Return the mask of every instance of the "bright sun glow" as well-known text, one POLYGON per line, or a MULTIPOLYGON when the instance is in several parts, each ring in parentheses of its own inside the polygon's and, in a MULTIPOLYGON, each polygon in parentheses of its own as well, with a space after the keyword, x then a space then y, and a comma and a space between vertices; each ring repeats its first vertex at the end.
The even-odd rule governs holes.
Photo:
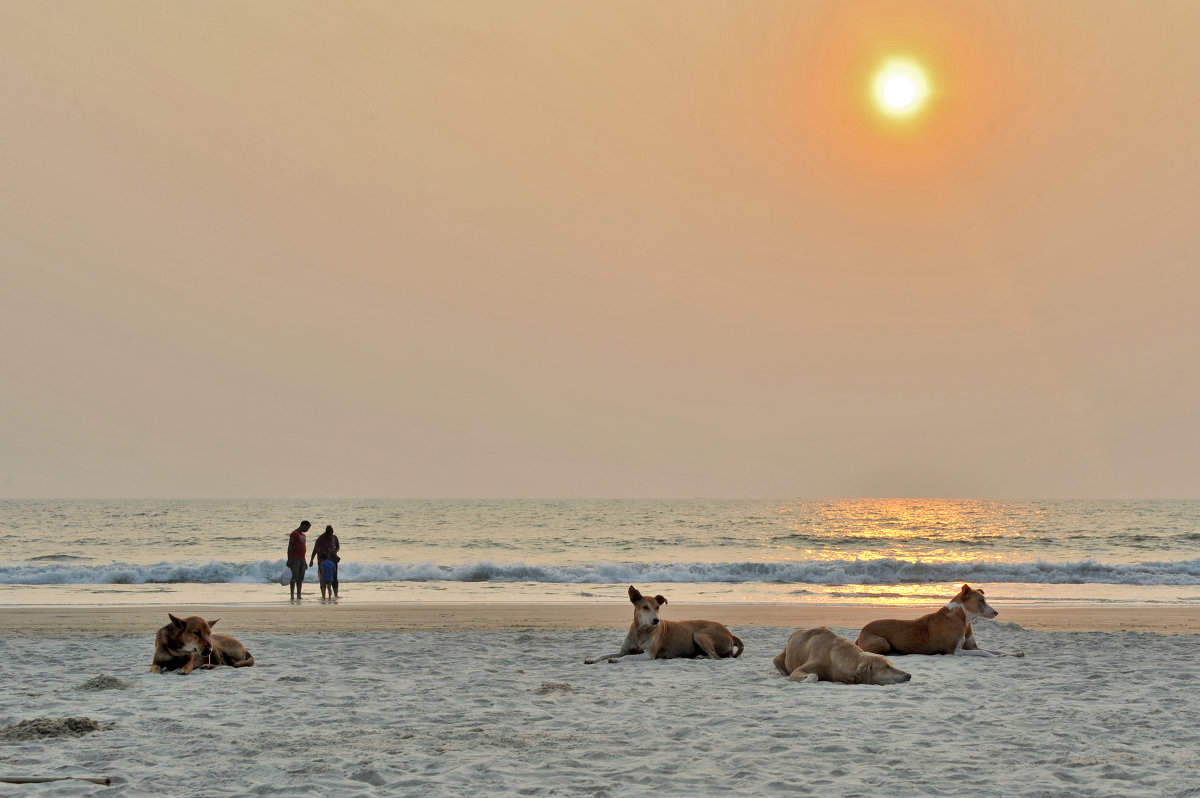
POLYGON ((924 104, 930 92, 928 81, 920 65, 907 61, 892 60, 884 64, 874 76, 874 95, 879 108, 885 113, 895 116, 908 116, 917 112, 924 104))

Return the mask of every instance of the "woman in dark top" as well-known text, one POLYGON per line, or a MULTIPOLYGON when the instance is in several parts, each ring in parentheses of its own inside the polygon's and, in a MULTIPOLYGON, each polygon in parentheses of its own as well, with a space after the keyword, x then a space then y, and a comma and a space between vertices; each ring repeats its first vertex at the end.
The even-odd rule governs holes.
POLYGON ((332 583, 333 596, 336 601, 338 594, 338 564, 340 560, 338 553, 340 549, 340 542, 331 525, 327 525, 326 529, 316 540, 313 546, 313 552, 309 562, 310 567, 315 559, 318 565, 327 560, 331 560, 334 566, 332 583))

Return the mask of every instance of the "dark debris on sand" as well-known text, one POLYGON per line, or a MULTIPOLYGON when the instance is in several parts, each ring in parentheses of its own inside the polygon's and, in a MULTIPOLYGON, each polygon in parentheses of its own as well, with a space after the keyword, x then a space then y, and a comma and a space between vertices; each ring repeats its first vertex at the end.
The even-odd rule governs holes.
POLYGON ((126 689, 132 687, 131 683, 110 675, 101 675, 88 680, 74 689, 79 690, 99 690, 126 689))
POLYGON ((57 737, 77 737, 96 731, 103 731, 105 727, 90 718, 82 717, 70 718, 41 718, 19 722, 0 729, 0 742, 18 742, 57 737))

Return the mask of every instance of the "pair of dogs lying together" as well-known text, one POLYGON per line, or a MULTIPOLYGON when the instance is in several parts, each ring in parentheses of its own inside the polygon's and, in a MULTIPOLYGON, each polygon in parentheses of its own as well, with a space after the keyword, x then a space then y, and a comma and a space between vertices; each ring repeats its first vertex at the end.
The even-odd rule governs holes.
MULTIPOLYGON (((911 675, 895 667, 884 654, 947 654, 991 657, 1010 655, 978 648, 973 634, 972 621, 979 618, 994 618, 998 613, 986 602, 983 592, 964 584, 959 592, 944 608, 914 620, 877 620, 864 626, 855 644, 824 627, 792 632, 784 649, 773 661, 778 671, 793 681, 807 682, 826 681, 865 684, 894 684, 910 681, 911 675)), ((584 660, 588 664, 646 652, 650 658, 740 657, 745 645, 722 624, 714 621, 668 621, 660 619, 657 610, 668 602, 662 595, 644 596, 634 586, 629 586, 629 597, 634 606, 634 620, 619 653, 584 660)))

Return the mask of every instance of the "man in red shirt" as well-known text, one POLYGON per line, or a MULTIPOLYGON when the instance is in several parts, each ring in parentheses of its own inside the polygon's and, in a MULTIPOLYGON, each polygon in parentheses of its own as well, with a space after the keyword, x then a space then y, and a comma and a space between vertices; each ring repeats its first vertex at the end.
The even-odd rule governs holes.
POLYGON ((302 587, 307 566, 305 558, 307 548, 306 543, 306 533, 312 525, 305 519, 300 523, 299 527, 290 534, 287 550, 287 566, 291 571, 292 577, 290 583, 291 601, 295 602, 301 600, 302 587))

